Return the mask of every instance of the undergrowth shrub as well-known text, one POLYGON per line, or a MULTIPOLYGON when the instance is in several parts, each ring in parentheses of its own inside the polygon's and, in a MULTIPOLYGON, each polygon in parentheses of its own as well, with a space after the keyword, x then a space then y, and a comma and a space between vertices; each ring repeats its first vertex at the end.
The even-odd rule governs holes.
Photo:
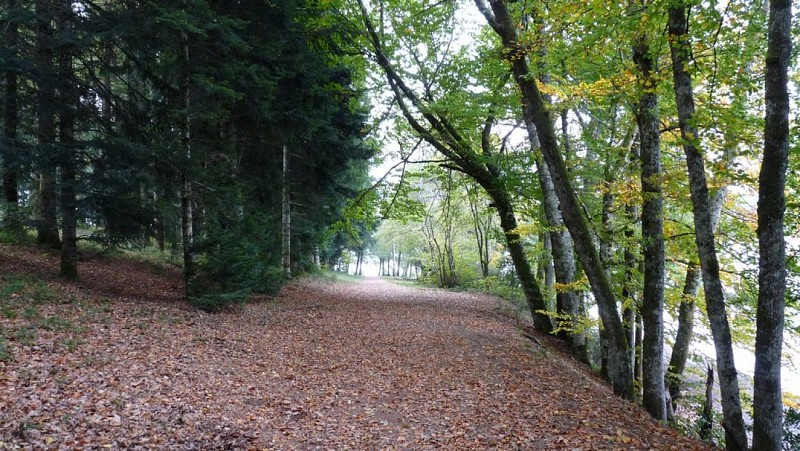
POLYGON ((12 358, 11 354, 9 350, 6 338, 0 335, 0 362, 9 362, 12 358))
POLYGON ((235 227, 219 230, 209 230, 206 234, 207 238, 201 241, 196 248, 198 256, 196 271, 189 284, 189 300, 195 306, 206 311, 216 311, 243 303, 253 294, 273 294, 278 292, 284 283, 284 277, 272 249, 280 249, 275 246, 274 239, 263 231, 269 228, 259 227, 255 220, 235 227))
POLYGON ((508 300, 517 301, 524 300, 524 294, 521 288, 511 284, 506 280, 497 276, 493 275, 487 277, 474 279, 464 284, 466 288, 475 290, 503 298, 508 300))
POLYGON ((800 410, 793 407, 788 407, 784 413, 784 425, 783 448, 784 451, 800 450, 800 410))

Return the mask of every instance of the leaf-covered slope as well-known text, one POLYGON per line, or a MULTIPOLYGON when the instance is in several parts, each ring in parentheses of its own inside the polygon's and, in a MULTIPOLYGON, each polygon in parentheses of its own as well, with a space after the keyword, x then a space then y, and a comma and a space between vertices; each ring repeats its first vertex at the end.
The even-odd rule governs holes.
POLYGON ((269 448, 448 449, 699 449, 703 446, 657 424, 643 411, 615 397, 607 387, 570 360, 521 336, 514 322, 502 313, 498 299, 480 295, 405 288, 374 280, 350 285, 303 281, 287 286, 279 297, 246 306, 241 311, 211 315, 188 309, 181 300, 179 274, 125 261, 91 260, 83 263, 81 284, 20 282, 22 276, 32 279, 54 271, 57 260, 34 251, 0 246, 0 272, 3 282, 0 322, 7 360, 0 363, 0 445, 75 448, 98 447, 160 449, 269 448))

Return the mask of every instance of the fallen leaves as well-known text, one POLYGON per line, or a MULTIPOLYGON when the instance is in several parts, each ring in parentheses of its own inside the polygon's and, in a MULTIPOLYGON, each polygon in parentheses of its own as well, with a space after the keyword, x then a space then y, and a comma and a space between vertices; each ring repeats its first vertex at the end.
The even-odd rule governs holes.
MULTIPOLYGON (((38 328, 35 344, 9 341, 12 360, 0 363, 0 448, 263 449, 323 448, 376 449, 704 449, 704 446, 659 425, 639 409, 617 398, 588 371, 553 351, 533 353, 511 319, 498 312, 496 299, 472 294, 406 288, 372 280, 358 285, 302 281, 290 285, 278 298, 248 305, 238 311, 212 315, 189 309, 182 300, 180 275, 166 270, 157 274, 147 265, 98 259, 82 263, 80 285, 65 285, 53 279, 47 282, 60 297, 71 296, 78 301, 37 303, 41 318, 59 317, 81 329, 38 328), (76 334, 83 342, 71 350, 57 345, 64 334, 76 334)), ((0 245, 0 269, 44 277, 57 263, 54 257, 0 245)), ((15 319, 0 317, 3 331, 23 327, 31 321, 20 314, 15 319)))

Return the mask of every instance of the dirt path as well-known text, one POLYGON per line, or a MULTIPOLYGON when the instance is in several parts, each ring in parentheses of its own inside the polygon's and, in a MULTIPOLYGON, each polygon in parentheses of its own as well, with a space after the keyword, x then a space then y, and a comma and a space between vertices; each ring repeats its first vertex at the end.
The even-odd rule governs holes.
MULTIPOLYGON (((306 281, 288 285, 277 299, 246 306, 242 311, 211 315, 194 311, 169 296, 169 284, 163 285, 156 302, 118 293, 116 297, 99 297, 88 288, 51 285, 51 289, 72 293, 71 303, 39 302, 35 317, 27 318, 23 310, 14 318, 0 317, 12 359, 0 365, 0 449, 20 447, 64 449, 539 449, 703 449, 700 445, 656 424, 641 410, 616 398, 589 373, 521 336, 511 319, 500 312, 498 299, 479 295, 407 288, 374 279, 356 285, 306 281), (23 343, 18 333, 25 328, 37 330, 35 339, 23 343), (59 318, 69 326, 45 328, 48 318, 59 318), (78 343, 74 346, 65 346, 65 336, 78 343)), ((127 268, 128 290, 136 291, 131 270, 127 268)))

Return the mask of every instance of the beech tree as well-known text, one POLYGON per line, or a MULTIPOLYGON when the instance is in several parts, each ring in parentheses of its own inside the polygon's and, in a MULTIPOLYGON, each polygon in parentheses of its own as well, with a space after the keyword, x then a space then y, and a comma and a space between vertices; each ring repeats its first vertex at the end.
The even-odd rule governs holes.
POLYGON ((747 449, 747 443, 739 393, 738 374, 734 361, 731 336, 720 275, 713 229, 709 192, 706 180, 705 163, 700 149, 699 132, 695 122, 695 108, 691 76, 687 70, 691 54, 689 45, 688 22, 685 4, 680 4, 669 9, 669 28, 674 88, 681 134, 689 179, 695 229, 695 238, 701 266, 707 310, 715 345, 723 411, 726 445, 730 449, 747 449))
POLYGON ((764 152, 759 177, 758 208, 759 266, 759 288, 757 314, 756 358, 754 378, 754 398, 753 449, 778 450, 782 448, 783 414, 781 383, 781 357, 784 323, 784 309, 786 294, 786 260, 784 224, 786 174, 788 166, 789 132, 789 104, 788 71, 792 48, 791 31, 791 1, 771 0, 769 10, 768 47, 766 58, 764 152))
POLYGON ((642 197, 642 230, 644 269, 644 285, 641 309, 643 328, 642 371, 643 405, 654 418, 661 420, 667 419, 666 411, 664 377, 664 332, 663 319, 664 313, 665 247, 663 229, 663 201, 661 183, 661 148, 659 126, 658 103, 656 88, 657 59, 650 48, 649 40, 645 34, 640 34, 634 44, 633 58, 638 70, 638 77, 642 92, 635 114, 638 125, 640 148, 642 197))
POLYGON ((505 52, 509 57, 513 78, 520 90, 523 101, 530 110, 533 121, 536 128, 544 159, 553 177, 564 221, 574 242, 577 255, 590 282, 609 344, 609 375, 616 394, 628 399, 633 399, 633 379, 627 350, 628 346, 617 307, 617 300, 599 257, 588 223, 580 207, 560 151, 548 108, 536 83, 533 79, 525 55, 525 51, 517 47, 518 38, 516 25, 507 4, 503 0, 490 1, 491 10, 480 0, 476 0, 476 4, 492 28, 501 39, 505 52))
MULTIPOLYGON (((464 134, 449 118, 445 110, 430 107, 434 99, 429 85, 420 93, 416 92, 390 61, 384 47, 383 41, 372 21, 370 14, 363 2, 359 1, 359 7, 370 48, 394 95, 394 100, 411 127, 418 135, 439 152, 448 160, 445 164, 460 171, 473 178, 487 193, 495 205, 510 254, 526 297, 536 328, 548 333, 552 328, 542 293, 521 243, 514 207, 499 168, 492 160, 496 150, 485 145, 486 140, 481 140, 482 146, 478 151, 464 134)), ((490 113, 485 116, 490 118, 494 115, 490 113)), ((493 122, 491 118, 485 122, 493 122)))

